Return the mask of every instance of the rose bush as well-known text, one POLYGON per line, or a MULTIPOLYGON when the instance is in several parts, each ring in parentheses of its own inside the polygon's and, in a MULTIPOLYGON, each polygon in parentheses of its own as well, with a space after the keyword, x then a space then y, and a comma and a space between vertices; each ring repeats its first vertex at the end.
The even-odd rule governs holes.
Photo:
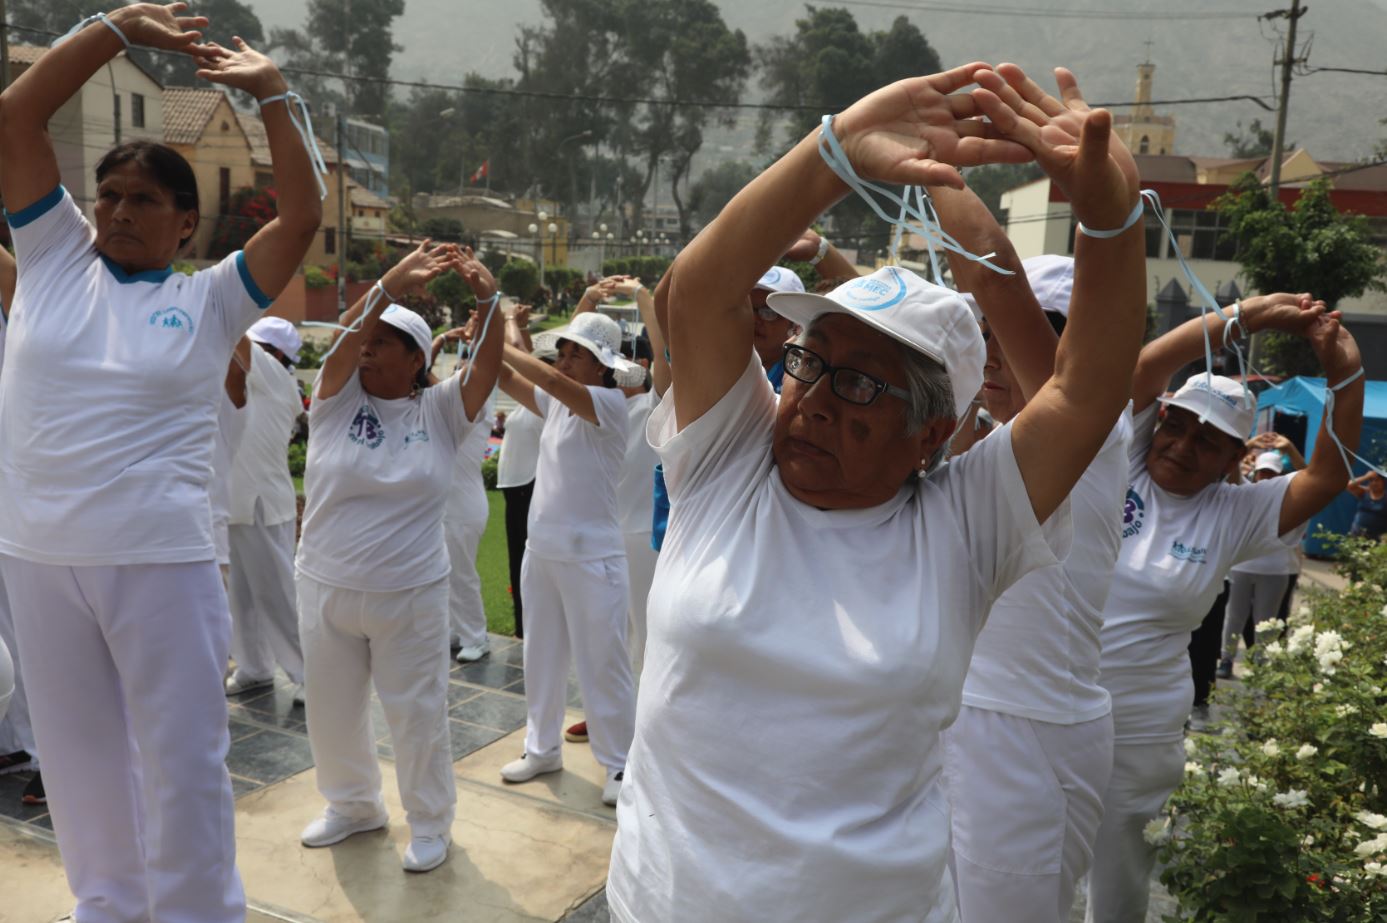
POLYGON ((1328 921, 1385 923, 1387 919, 1387 694, 1387 543, 1343 540, 1341 573, 1353 576, 1345 592, 1308 592, 1287 623, 1273 622, 1259 626, 1259 644, 1243 669, 1240 684, 1228 684, 1216 697, 1225 715, 1218 733, 1188 737, 1185 781, 1146 832, 1149 841, 1160 846, 1163 883, 1178 900, 1183 920, 1229 923, 1240 921, 1328 921))

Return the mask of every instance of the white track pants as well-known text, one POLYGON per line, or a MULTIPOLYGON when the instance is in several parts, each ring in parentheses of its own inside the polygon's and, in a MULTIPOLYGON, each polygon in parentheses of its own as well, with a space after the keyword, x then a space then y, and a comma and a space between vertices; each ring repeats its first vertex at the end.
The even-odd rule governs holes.
POLYGON ((464 647, 480 646, 487 641, 487 622, 481 592, 481 580, 476 567, 477 552, 487 521, 456 521, 444 515, 446 543, 450 560, 449 593, 450 633, 464 647))
POLYGON ((1102 810, 1102 795, 1107 786, 1111 768, 1113 737, 1112 715, 1075 725, 1060 725, 964 706, 956 722, 944 733, 945 779, 952 810, 952 864, 962 923, 1068 923, 1077 883, 1089 868, 1102 810))
POLYGON ((652 533, 648 531, 641 533, 624 533, 629 580, 628 645, 633 678, 638 684, 643 664, 647 635, 647 606, 658 556, 651 543, 652 533))
POLYGON ((1229 575, 1229 592, 1223 629, 1222 656, 1230 660, 1235 656, 1244 627, 1249 617, 1253 619, 1254 626, 1276 617, 1292 575, 1268 575, 1234 572, 1229 575))
POLYGON ((525 751, 538 757, 550 757, 560 753, 571 652, 581 691, 593 755, 609 772, 623 771, 634 731, 635 696, 626 641, 628 595, 626 562, 621 555, 583 562, 558 561, 539 557, 527 550, 522 567, 522 590, 525 606, 524 668, 528 715, 525 751))
POLYGON ((1143 829, 1159 812, 1182 779, 1185 755, 1180 741, 1161 743, 1124 743, 1119 739, 1114 746, 1113 772, 1104 800, 1104 814, 1095 845, 1095 857, 1089 877, 1086 923, 1141 923, 1146 919, 1151 875, 1155 861, 1155 851, 1143 838, 1143 829))
POLYGON ((39 564, 4 556, 0 562, 12 606, 52 818, 68 880, 77 900, 78 923, 238 923, 245 918, 245 899, 235 862, 233 795, 225 760, 230 745, 222 677, 228 654, 230 619, 216 563, 68 567, 39 564))
POLYGON ((0 756, 22 750, 37 758, 37 753, 30 719, 22 669, 19 663, 18 648, 12 614, 2 579, 0 579, 0 640, 9 648, 13 669, 12 678, 13 684, 7 708, 0 708, 0 756))
POLYGON ((294 520, 272 525, 264 524, 261 502, 256 502, 254 524, 230 525, 228 530, 230 551, 229 596, 232 618, 232 652, 239 673, 250 679, 272 678, 276 662, 295 683, 303 683, 304 665, 298 629, 293 569, 295 526, 294 520))
POLYGON ((381 780, 370 710, 370 687, 373 680, 391 733, 401 797, 413 835, 446 835, 452 825, 456 799, 447 711, 448 670, 447 619, 448 586, 445 578, 420 588, 384 593, 371 593, 325 585, 300 574, 297 578, 301 636, 305 655, 307 724, 319 791, 335 811, 347 817, 366 818, 382 810, 381 780))

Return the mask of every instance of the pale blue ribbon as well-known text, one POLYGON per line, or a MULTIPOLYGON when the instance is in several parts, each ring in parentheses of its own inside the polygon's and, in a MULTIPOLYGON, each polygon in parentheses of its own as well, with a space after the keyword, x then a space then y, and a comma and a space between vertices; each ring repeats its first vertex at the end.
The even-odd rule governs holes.
MULTIPOLYGON (((485 302, 478 301, 476 309, 481 310, 483 302, 489 306, 478 339, 478 343, 484 343, 489 329, 490 324, 499 304, 500 296, 499 290, 485 302)), ((476 362, 469 362, 461 385, 465 388, 470 378, 476 362)), ((461 343, 459 343, 459 357, 461 357, 461 343)))
MULTIPOLYGON (((271 103, 281 101, 285 103, 291 121, 298 132, 310 156, 315 172, 315 179, 320 191, 320 198, 324 200, 329 192, 323 178, 329 173, 320 148, 312 129, 311 113, 307 104, 300 95, 292 91, 258 100, 260 109, 271 103)), ((343 158, 342 152, 338 152, 339 161, 343 158)), ((339 162, 339 170, 344 166, 339 162)))
POLYGON ((50 47, 56 48, 80 32, 92 23, 99 21, 118 36, 127 50, 133 47, 131 43, 120 28, 113 23, 105 13, 99 12, 84 18, 71 28, 68 32, 54 40, 50 47))
POLYGON ((323 357, 323 364, 328 360, 349 334, 362 331, 366 317, 370 315, 381 299, 385 298, 394 303, 395 299, 388 294, 380 281, 377 281, 368 292, 365 305, 360 315, 349 325, 332 322, 318 322, 304 321, 301 326, 330 329, 339 331, 342 335, 338 337, 329 350, 323 357))

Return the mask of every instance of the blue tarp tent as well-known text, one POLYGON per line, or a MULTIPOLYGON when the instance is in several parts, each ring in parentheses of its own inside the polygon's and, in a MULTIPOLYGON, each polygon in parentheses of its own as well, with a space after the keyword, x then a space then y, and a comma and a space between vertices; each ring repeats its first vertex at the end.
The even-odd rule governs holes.
MULTIPOLYGON (((1304 418, 1305 429, 1304 455, 1308 458, 1314 450, 1324 411, 1325 382, 1323 378, 1294 377, 1261 393, 1258 399, 1258 431, 1273 428, 1276 415, 1285 414, 1304 418)), ((1368 381, 1366 385, 1363 432, 1358 453, 1380 467, 1387 459, 1387 381, 1368 381)), ((1356 500, 1345 492, 1320 514, 1311 520, 1304 546, 1307 553, 1314 555, 1327 555, 1331 550, 1313 537, 1320 526, 1337 533, 1347 533, 1356 508, 1356 500)), ((1355 462, 1354 474, 1361 474, 1366 470, 1361 463, 1355 462)))

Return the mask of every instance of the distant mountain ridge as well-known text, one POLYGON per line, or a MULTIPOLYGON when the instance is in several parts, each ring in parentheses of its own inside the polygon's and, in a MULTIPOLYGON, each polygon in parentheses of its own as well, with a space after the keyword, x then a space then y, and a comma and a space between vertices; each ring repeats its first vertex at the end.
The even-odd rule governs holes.
MULTIPOLYGON (((1149 56, 1157 66, 1154 94, 1158 100, 1247 94, 1274 101, 1273 28, 1255 17, 1289 0, 1169 0, 1175 11, 1246 11, 1237 19, 1122 20, 911 12, 904 0, 900 9, 846 3, 864 30, 885 28, 896 15, 910 15, 949 66, 970 60, 1015 61, 1048 86, 1050 68, 1061 63, 1075 70, 1089 99, 1113 102, 1132 100, 1138 63, 1149 56)), ((449 0, 406 0, 405 15, 396 23, 395 40, 406 50, 395 58, 395 77, 455 83, 470 69, 494 77, 512 75, 511 57, 518 25, 540 23, 539 0, 512 0, 508 3, 449 0)), ((1293 84, 1288 137, 1320 159, 1352 160, 1367 156, 1387 131, 1377 120, 1387 117, 1387 77, 1320 73, 1297 78, 1293 84)), ((1387 36, 1387 0, 1337 0, 1310 4, 1300 30, 1313 36, 1310 65, 1384 69, 1381 47, 1387 36)), ((1176 152, 1215 157, 1224 154, 1223 133, 1257 118, 1271 126, 1275 115, 1247 102, 1157 107, 1177 119, 1176 152)), ((753 43, 791 32, 804 7, 802 0, 717 0, 730 26, 743 29, 753 43)), ((1167 5, 1143 0, 1030 0, 1024 8, 1045 11, 1089 7, 1109 13, 1160 11, 1167 5)), ((734 132, 711 137, 704 165, 729 156, 749 157, 755 114, 745 113, 734 132)), ((267 27, 300 25, 307 0, 248 0, 267 27)), ((1020 7, 1026 0, 1000 0, 999 5, 1020 7)), ((753 82, 748 96, 759 99, 761 88, 753 82)))

